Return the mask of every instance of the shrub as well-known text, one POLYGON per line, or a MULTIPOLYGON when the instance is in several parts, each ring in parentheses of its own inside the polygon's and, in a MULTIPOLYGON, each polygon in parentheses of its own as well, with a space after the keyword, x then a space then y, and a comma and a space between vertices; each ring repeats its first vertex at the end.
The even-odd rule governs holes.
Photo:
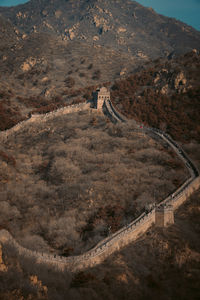
POLYGON ((65 83, 66 87, 71 88, 75 85, 75 81, 72 77, 68 77, 65 79, 65 83))
POLYGON ((100 70, 96 70, 93 74, 93 75, 92 79, 95 80, 99 80, 101 77, 101 71, 100 70))

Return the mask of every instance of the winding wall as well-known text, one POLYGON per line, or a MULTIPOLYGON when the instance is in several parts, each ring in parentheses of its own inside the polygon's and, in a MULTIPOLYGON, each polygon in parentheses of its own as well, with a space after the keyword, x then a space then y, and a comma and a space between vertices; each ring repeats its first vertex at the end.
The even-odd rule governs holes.
POLYGON ((26 126, 28 126, 33 123, 41 123, 54 118, 60 116, 72 113, 90 109, 90 103, 79 103, 81 104, 77 104, 69 106, 63 107, 52 112, 51 112, 44 114, 33 114, 30 118, 19 123, 9 129, 4 131, 0 131, 0 140, 5 140, 11 135, 15 133, 26 126))
MULTIPOLYGON (((2 244, 6 242, 11 242, 18 251, 20 255, 26 256, 35 259, 36 262, 49 264, 61 270, 67 269, 71 272, 76 272, 96 265, 100 263, 113 253, 135 240, 152 226, 155 222, 156 210, 154 206, 148 213, 143 213, 135 220, 129 224, 100 242, 91 250, 81 255, 77 256, 63 257, 34 251, 24 248, 18 244, 8 231, 4 230, 0 230, 0 240, 2 244)), ((192 193, 200 187, 200 179, 198 170, 180 146, 168 135, 157 129, 144 127, 138 124, 138 128, 146 133, 150 132, 160 137, 168 143, 182 160, 190 172, 190 178, 183 183, 176 191, 161 202, 156 207, 162 206, 168 204, 172 205, 174 210, 178 208, 192 193)), ((80 110, 89 108, 88 103, 87 105, 68 107, 43 116, 33 116, 30 120, 22 122, 22 123, 7 131, 6 133, 2 132, 0 135, 2 137, 4 133, 6 137, 22 127, 25 122, 32 122, 31 119, 40 121, 44 119, 45 120, 55 116, 80 110)), ((126 118, 116 111, 110 101, 106 101, 105 105, 109 113, 116 122, 125 122, 126 118)))

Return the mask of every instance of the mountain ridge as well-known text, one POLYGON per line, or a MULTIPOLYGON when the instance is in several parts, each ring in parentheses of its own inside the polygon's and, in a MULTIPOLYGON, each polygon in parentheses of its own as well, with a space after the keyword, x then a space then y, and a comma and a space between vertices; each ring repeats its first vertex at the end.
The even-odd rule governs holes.
POLYGON ((164 55, 163 51, 171 52, 175 50, 179 52, 186 51, 196 48, 200 45, 200 33, 191 27, 177 20, 165 17, 156 13, 151 8, 146 8, 134 1, 95 0, 91 1, 82 0, 76 1, 55 0, 51 1, 43 0, 33 0, 25 4, 16 7, 6 8, 0 8, 0 13, 7 18, 19 29, 27 34, 43 32, 51 33, 56 35, 67 41, 79 40, 81 41, 85 40, 96 45, 111 46, 115 49, 122 49, 135 54, 139 51, 145 51, 144 55, 160 55, 164 55), (162 49, 162 53, 158 53, 157 47, 162 49), (165 47, 158 46, 162 43, 165 47))

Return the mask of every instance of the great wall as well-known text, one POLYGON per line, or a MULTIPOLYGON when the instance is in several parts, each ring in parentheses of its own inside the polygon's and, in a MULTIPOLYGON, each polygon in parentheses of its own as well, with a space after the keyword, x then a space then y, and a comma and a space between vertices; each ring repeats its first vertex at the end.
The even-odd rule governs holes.
POLYGON ((89 110, 90 108, 90 103, 82 103, 73 105, 63 107, 51 112, 44 114, 32 114, 30 118, 18 123, 18 124, 9 129, 0 132, 0 139, 1 141, 5 141, 8 137, 21 129, 25 126, 29 126, 30 124, 37 123, 41 123, 54 118, 60 116, 71 113, 78 112, 85 110, 89 110))
MULTIPOLYGON (((136 219, 113 234, 109 236, 100 242, 93 248, 82 255, 66 257, 29 250, 19 245, 7 230, 0 230, 0 241, 2 245, 5 243, 9 243, 13 245, 20 255, 34 259, 38 263, 45 263, 54 267, 60 270, 66 269, 70 272, 77 272, 94 266, 100 263, 113 253, 119 250, 135 240, 149 229, 153 225, 160 227, 164 227, 174 222, 174 211, 189 198, 192 193, 200 187, 200 180, 199 171, 181 147, 167 134, 155 128, 149 128, 135 122, 137 129, 146 134, 150 134, 163 140, 171 147, 184 163, 190 174, 190 178, 185 181, 178 189, 157 205, 153 207, 147 212, 143 213, 136 219)), ((91 109, 90 102, 62 108, 50 113, 43 115, 34 115, 29 119, 18 124, 10 129, 0 133, 0 140, 5 141, 11 135, 23 127, 35 122, 45 122, 45 121, 55 117, 70 113, 86 110, 96 111, 91 109)), ((106 114, 115 122, 127 122, 127 119, 116 110, 112 104, 109 97, 104 98, 101 99, 100 105, 96 104, 96 107, 98 111, 106 110, 106 114)))

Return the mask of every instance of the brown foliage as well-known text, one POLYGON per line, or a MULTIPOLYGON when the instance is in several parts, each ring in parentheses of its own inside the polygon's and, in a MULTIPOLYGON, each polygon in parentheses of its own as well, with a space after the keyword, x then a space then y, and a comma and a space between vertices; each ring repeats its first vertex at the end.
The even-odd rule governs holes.
POLYGON ((71 77, 70 76, 65 79, 65 83, 66 87, 71 88, 75 85, 75 80, 71 77))
POLYGON ((16 161, 14 157, 10 155, 9 155, 6 153, 2 151, 0 151, 0 158, 7 163, 15 167, 16 165, 16 161))
POLYGON ((92 273, 80 272, 79 273, 75 275, 71 283, 71 287, 79 287, 83 286, 89 282, 92 281, 96 280, 96 278, 92 273))
POLYGON ((2 102, 0 104, 0 130, 5 130, 10 128, 17 124, 19 122, 23 120, 22 116, 21 115, 17 109, 18 108, 12 108, 2 102))
POLYGON ((167 61, 166 63, 152 67, 142 71, 138 74, 132 75, 125 79, 117 81, 112 87, 111 96, 112 100, 127 117, 133 118, 151 127, 162 128, 164 123, 165 130, 169 132, 175 139, 182 141, 189 141, 190 139, 194 139, 200 142, 200 128, 199 124, 200 106, 200 90, 199 85, 200 75, 199 71, 200 63, 200 58, 193 53, 189 53, 184 56, 171 63, 167 61), (157 90, 154 83, 155 75, 159 73, 162 68, 168 68, 167 77, 172 78, 182 70, 186 75, 188 82, 192 84, 186 91, 179 93, 175 90, 168 94, 164 95, 157 90))
POLYGON ((101 71, 100 70, 96 70, 93 74, 93 75, 92 79, 95 80, 99 80, 101 77, 101 71))

